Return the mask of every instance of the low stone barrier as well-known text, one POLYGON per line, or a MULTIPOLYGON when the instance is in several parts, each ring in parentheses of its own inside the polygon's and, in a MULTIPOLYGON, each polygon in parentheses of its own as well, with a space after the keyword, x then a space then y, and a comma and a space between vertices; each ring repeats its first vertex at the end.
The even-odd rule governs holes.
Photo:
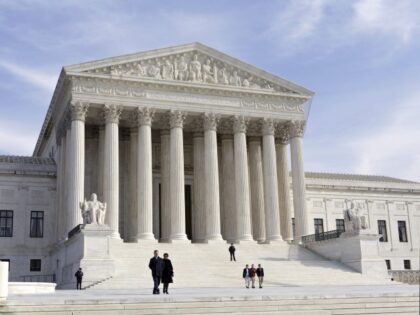
POLYGON ((388 272, 390 273, 389 274, 394 281, 410 284, 420 284, 420 270, 392 270, 388 272))
POLYGON ((6 299, 8 295, 8 287, 9 267, 9 262, 6 262, 0 261, 0 300, 6 300, 6 299))

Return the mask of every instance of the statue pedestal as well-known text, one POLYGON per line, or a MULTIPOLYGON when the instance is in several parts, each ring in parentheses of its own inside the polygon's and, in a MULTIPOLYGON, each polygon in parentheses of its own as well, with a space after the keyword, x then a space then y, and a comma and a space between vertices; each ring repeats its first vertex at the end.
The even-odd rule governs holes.
POLYGON ((110 256, 110 240, 113 232, 108 225, 86 224, 81 227, 80 232, 76 234, 58 246, 54 252, 53 257, 57 263, 56 276, 58 287, 61 288, 72 289, 76 287, 76 279, 74 275, 78 268, 81 267, 84 274, 83 281, 83 288, 110 277, 115 273, 115 266, 114 261, 110 256))
POLYGON ((376 276, 387 277, 388 273, 386 267, 385 261, 379 255, 378 241, 380 236, 368 230, 361 230, 357 231, 345 232, 339 238, 341 252, 340 259, 342 263, 363 274, 376 276))

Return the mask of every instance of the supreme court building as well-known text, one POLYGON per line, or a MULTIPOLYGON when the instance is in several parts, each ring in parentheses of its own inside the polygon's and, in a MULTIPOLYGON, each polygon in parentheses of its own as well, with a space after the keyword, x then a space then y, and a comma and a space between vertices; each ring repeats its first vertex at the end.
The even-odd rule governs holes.
POLYGON ((42 257, 45 261, 47 273, 56 270, 55 262, 47 260, 54 247, 69 239, 69 232, 83 222, 79 204, 95 193, 107 206, 105 221, 111 232, 110 237, 124 242, 149 243, 183 243, 243 242, 265 243, 299 241, 302 236, 317 232, 338 229, 349 201, 354 201, 368 218, 370 227, 377 232, 379 222, 385 219, 392 244, 381 245, 384 259, 393 259, 398 266, 409 259, 414 268, 418 268, 420 212, 420 184, 386 177, 309 173, 305 174, 302 148, 306 121, 314 92, 198 43, 194 43, 67 66, 62 69, 32 157, 0 157, 0 177, 2 221, 0 228, 3 234, 9 233, 11 221, 15 232, 8 238, 0 236, 0 258, 16 262, 16 275, 28 274, 27 265, 31 257, 42 257), (39 220, 32 221, 35 210, 42 213, 42 236, 37 239, 29 236, 39 220))

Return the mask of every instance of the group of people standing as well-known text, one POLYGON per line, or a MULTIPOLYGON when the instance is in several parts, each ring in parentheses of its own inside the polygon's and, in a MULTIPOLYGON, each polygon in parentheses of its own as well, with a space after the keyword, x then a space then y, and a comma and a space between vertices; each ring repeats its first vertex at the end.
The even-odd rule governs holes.
POLYGON ((173 267, 170 259, 168 253, 164 253, 163 258, 159 257, 158 249, 154 251, 154 256, 150 259, 149 266, 151 270, 154 283, 153 294, 160 294, 160 290, 159 288, 161 281, 163 284, 163 294, 169 294, 168 289, 169 283, 173 283, 174 272, 173 271, 173 267))
POLYGON ((258 277, 259 287, 260 288, 262 288, 264 276, 264 270, 261 266, 261 264, 258 264, 258 268, 255 268, 253 263, 250 268, 248 264, 247 263, 245 267, 243 270, 243 278, 245 281, 245 287, 248 288, 250 287, 250 283, 252 284, 252 288, 255 288, 255 278, 258 277))

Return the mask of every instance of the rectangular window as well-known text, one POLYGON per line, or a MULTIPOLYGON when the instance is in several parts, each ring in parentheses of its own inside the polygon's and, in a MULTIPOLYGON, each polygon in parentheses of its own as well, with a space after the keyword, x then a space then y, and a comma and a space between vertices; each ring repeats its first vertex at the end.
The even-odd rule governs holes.
POLYGON ((11 267, 10 263, 10 259, 0 259, 0 261, 4 262, 8 262, 9 263, 8 268, 10 272, 10 267, 11 267))
POLYGON ((398 221, 398 225, 399 241, 402 242, 408 242, 407 235, 406 226, 406 222, 404 221, 398 221))
POLYGON ((314 220, 315 234, 322 234, 324 232, 323 223, 323 219, 319 218, 315 218, 314 220))
POLYGON ((378 220, 378 234, 381 236, 379 240, 381 242, 388 242, 387 235, 386 221, 384 220, 378 220))
POLYGON ((33 272, 41 271, 41 259, 31 259, 30 262, 30 271, 33 272))
POLYGON ((44 211, 31 211, 30 230, 30 237, 35 238, 42 238, 43 236, 44 215, 44 211))
POLYGON ((341 232, 345 232, 345 230, 344 219, 336 219, 336 230, 341 232))
POLYGON ((411 261, 409 260, 404 260, 404 269, 407 270, 411 270, 411 261))
POLYGON ((0 210, 0 237, 12 237, 13 235, 13 211, 11 210, 0 210))
POLYGON ((387 270, 391 270, 391 261, 387 259, 388 260, 385 260, 387 268, 387 270))

